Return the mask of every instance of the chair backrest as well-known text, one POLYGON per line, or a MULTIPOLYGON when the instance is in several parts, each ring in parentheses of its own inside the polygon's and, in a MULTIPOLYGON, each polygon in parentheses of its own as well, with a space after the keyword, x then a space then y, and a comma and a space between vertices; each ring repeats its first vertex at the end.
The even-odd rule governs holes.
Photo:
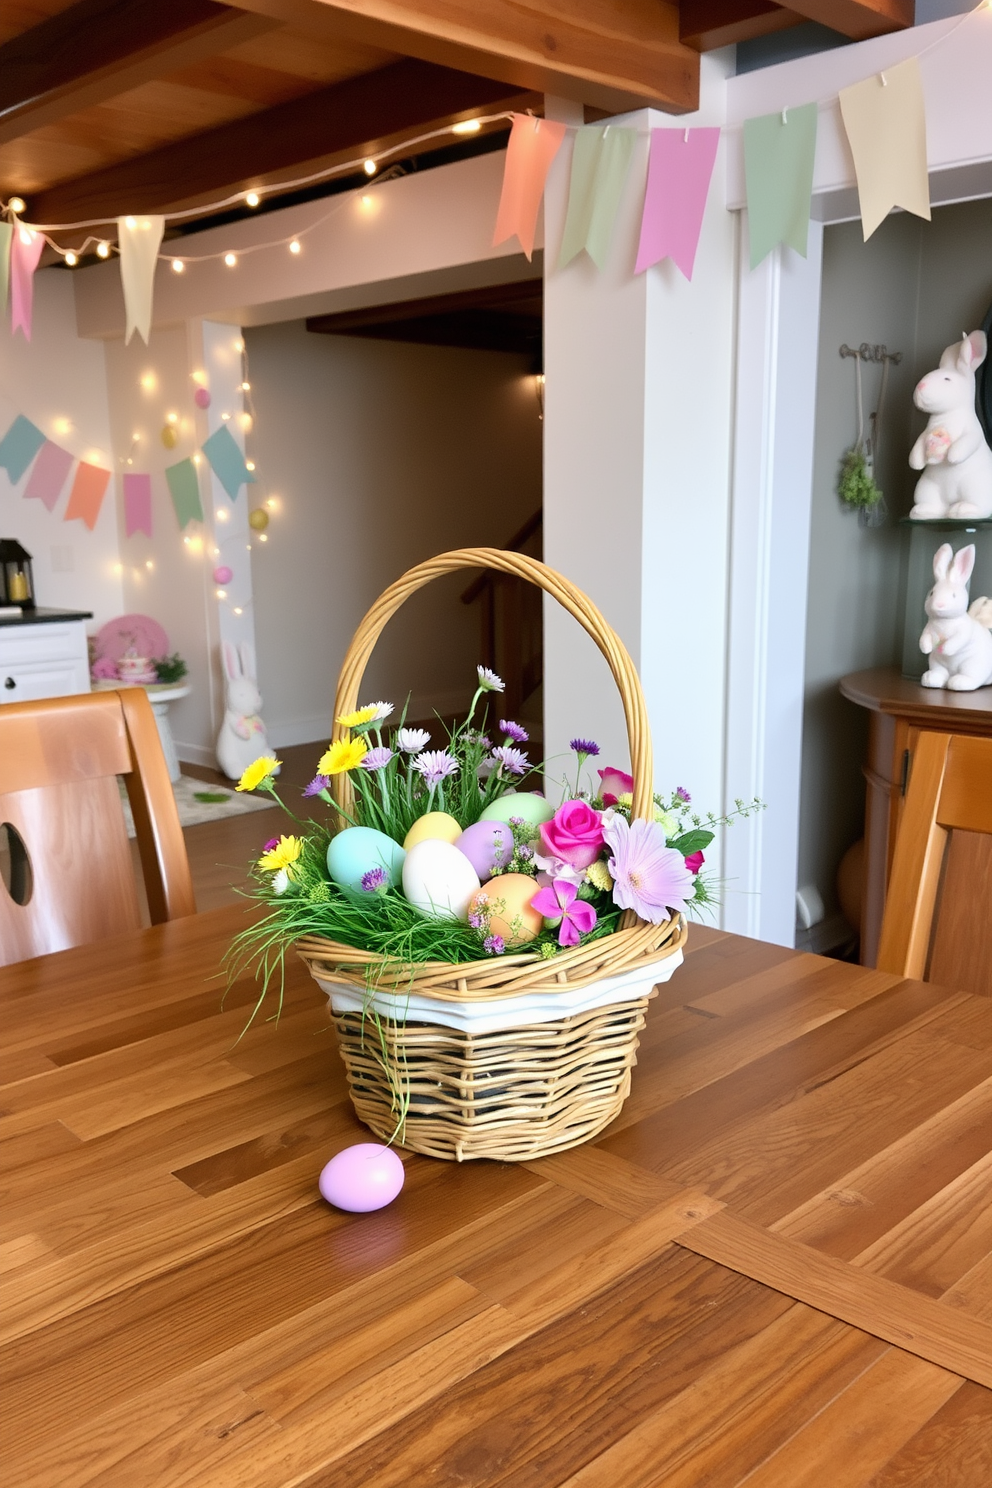
POLYGON ((879 969, 979 993, 992 993, 992 738, 922 732, 913 754, 911 774, 899 828, 884 913, 878 961, 879 969))
POLYGON ((143 689, 129 689, 0 706, 0 830, 5 884, 0 882, 0 965, 96 940, 140 926, 139 901, 117 776, 124 778, 132 811, 152 923, 195 913, 195 901, 181 826, 151 706, 143 689))

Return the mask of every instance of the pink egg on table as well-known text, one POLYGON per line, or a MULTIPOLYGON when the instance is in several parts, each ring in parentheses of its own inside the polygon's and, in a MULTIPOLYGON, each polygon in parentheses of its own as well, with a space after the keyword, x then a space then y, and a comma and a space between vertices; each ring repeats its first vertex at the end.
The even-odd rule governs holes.
POLYGON ((193 394, 194 401, 197 406, 202 409, 206 409, 210 406, 211 400, 210 393, 208 389, 204 387, 198 387, 193 394))
POLYGON ((508 825, 495 821, 480 821, 465 829, 454 844, 469 860, 482 883, 491 878, 496 868, 505 866, 513 855, 513 832, 508 825))
POLYGON ((338 1208, 351 1212, 370 1212, 386 1206, 396 1198, 403 1186, 405 1174, 402 1162, 393 1149, 376 1143, 360 1143, 342 1150, 324 1166, 319 1178, 319 1189, 324 1199, 338 1208))
POLYGON ((213 570, 213 581, 220 585, 224 585, 230 582, 233 577, 233 570, 229 567, 224 565, 220 565, 213 570))

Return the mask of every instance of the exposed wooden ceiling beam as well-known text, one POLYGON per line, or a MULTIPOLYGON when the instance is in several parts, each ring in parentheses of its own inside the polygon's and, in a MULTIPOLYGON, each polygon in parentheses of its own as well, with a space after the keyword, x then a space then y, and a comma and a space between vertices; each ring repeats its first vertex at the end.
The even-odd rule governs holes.
POLYGON ((543 296, 543 279, 533 278, 410 300, 390 302, 308 317, 305 328, 310 332, 326 334, 351 334, 382 325, 391 325, 435 315, 452 314, 473 310, 508 310, 525 306, 523 313, 541 317, 543 296))
POLYGON ((853 40, 861 40, 910 27, 914 24, 915 0, 789 0, 790 8, 806 19, 815 21, 836 31, 853 40))
POLYGON ((678 114, 698 107, 699 58, 679 41, 678 5, 670 0, 225 0, 232 5, 335 35, 603 108, 612 113, 647 105, 678 114))
POLYGON ((158 0, 83 0, 22 33, 0 47, 0 143, 7 142, 179 68, 199 62, 279 26, 278 20, 259 14, 243 13, 211 0, 172 0, 165 6, 158 0))
POLYGON ((801 23, 806 18, 769 0, 680 0, 680 40, 701 53, 789 28, 801 23))
POLYGON ((228 193, 277 184, 364 155, 370 155, 423 131, 441 127, 482 110, 521 109, 541 102, 532 94, 523 95, 501 83, 412 59, 403 59, 381 69, 345 81, 45 190, 29 199, 29 220, 41 223, 66 222, 104 217, 109 221, 124 213, 161 212, 204 203, 228 193))

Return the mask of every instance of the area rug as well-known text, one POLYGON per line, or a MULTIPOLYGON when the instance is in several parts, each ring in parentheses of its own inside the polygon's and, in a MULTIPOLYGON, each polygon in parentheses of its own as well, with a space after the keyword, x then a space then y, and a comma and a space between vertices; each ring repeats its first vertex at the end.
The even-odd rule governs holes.
MULTIPOLYGON (((183 775, 172 784, 181 824, 184 828, 226 818, 272 808, 276 803, 255 795, 237 793, 232 789, 183 775)), ((132 815, 124 783, 119 781, 128 835, 133 838, 135 834, 132 815)))

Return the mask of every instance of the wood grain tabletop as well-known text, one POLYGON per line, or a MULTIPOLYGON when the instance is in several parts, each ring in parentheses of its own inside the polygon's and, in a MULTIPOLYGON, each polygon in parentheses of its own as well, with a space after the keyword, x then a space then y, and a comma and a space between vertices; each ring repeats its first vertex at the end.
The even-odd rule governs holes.
POLYGON ((237 905, 0 971, 3 1025, 0 1210, 3 1455, 6 1488, 408 1488, 739 1488, 989 1488, 992 1456, 992 1001, 693 926, 683 965, 652 1001, 629 1102, 596 1143, 529 1164, 447 1163, 405 1153, 406 1185, 394 1204, 372 1215, 341 1214, 319 1198, 316 1176, 336 1150, 369 1136, 353 1115, 323 996, 296 959, 289 962, 284 1016, 239 1038, 256 988, 239 981, 221 1009, 220 956, 245 914, 237 905))

